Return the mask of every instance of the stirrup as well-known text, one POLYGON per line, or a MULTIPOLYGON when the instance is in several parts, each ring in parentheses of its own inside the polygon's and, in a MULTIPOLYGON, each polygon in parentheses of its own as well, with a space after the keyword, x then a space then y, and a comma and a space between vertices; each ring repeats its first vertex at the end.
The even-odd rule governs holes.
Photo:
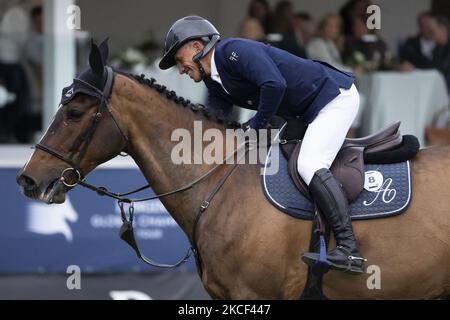
POLYGON ((365 262, 368 260, 364 258, 352 255, 351 252, 342 246, 336 246, 336 249, 338 249, 345 253, 347 256, 348 263, 346 269, 338 268, 336 264, 331 263, 331 268, 337 270, 352 274, 360 274, 364 272, 361 264, 361 267, 355 267, 353 264, 354 261, 360 261, 365 262))
POLYGON ((340 249, 342 251, 346 254, 347 254, 347 259, 350 261, 356 261, 354 260, 360 261, 367 262, 367 259, 362 257, 354 256, 351 253, 351 252, 342 246, 336 246, 336 249, 340 249))
MULTIPOLYGON (((341 246, 337 246, 336 249, 342 250, 347 256, 347 265, 342 265, 336 264, 329 260, 327 255, 327 261, 329 268, 335 270, 351 274, 358 275, 364 273, 362 267, 357 267, 353 265, 353 261, 367 261, 367 259, 360 257, 354 256, 346 249, 341 246)), ((306 265, 312 266, 319 261, 319 253, 304 252, 301 258, 306 265)))

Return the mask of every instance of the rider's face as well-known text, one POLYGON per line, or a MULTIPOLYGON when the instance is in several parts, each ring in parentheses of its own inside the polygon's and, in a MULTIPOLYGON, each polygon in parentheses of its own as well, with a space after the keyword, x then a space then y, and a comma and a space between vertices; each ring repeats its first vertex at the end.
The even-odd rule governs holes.
POLYGON ((200 82, 202 79, 200 71, 198 66, 192 59, 197 53, 201 51, 202 48, 198 41, 194 41, 186 44, 178 50, 175 56, 175 60, 180 74, 187 74, 192 79, 196 82, 200 82))

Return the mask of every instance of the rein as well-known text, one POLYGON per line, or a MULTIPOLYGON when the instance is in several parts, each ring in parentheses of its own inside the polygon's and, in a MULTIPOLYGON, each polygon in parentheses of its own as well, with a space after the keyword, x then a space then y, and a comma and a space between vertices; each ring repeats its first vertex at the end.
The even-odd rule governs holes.
MULTIPOLYGON (((242 148, 248 146, 249 142, 247 141, 238 146, 230 155, 226 156, 223 160, 194 181, 172 191, 149 197, 135 199, 125 197, 146 189, 150 187, 150 184, 129 192, 120 194, 112 192, 103 187, 98 187, 87 182, 81 171, 80 165, 95 132, 98 124, 102 117, 101 109, 105 106, 127 145, 129 140, 120 127, 113 113, 109 103, 109 98, 111 94, 114 80, 114 71, 108 66, 106 66, 107 78, 103 91, 80 79, 77 78, 73 80, 80 83, 94 93, 96 97, 100 99, 100 104, 97 105, 96 111, 89 124, 86 135, 81 134, 76 140, 69 157, 58 151, 41 143, 37 143, 35 147, 57 158, 70 165, 70 167, 63 170, 58 182, 69 188, 79 185, 95 192, 102 196, 107 196, 111 198, 116 199, 121 213, 121 218, 123 223, 120 229, 120 238, 126 242, 136 253, 138 257, 145 263, 152 266, 162 268, 174 268, 186 263, 193 253, 197 259, 197 263, 201 273, 200 257, 198 251, 196 241, 196 237, 198 226, 200 219, 209 206, 213 198, 217 193, 237 166, 240 161, 236 161, 227 171, 206 199, 201 205, 198 211, 193 225, 191 246, 188 249, 184 257, 174 264, 164 264, 155 262, 142 254, 135 239, 133 226, 134 214, 134 203, 148 201, 168 196, 188 190, 208 177, 222 166, 242 148), (67 174, 71 172, 75 173, 76 182, 70 183, 67 174), (128 203, 128 216, 125 211, 125 203, 128 203), (78 151, 78 155, 74 160, 73 157, 78 151)), ((244 156, 248 152, 247 147, 244 156)))

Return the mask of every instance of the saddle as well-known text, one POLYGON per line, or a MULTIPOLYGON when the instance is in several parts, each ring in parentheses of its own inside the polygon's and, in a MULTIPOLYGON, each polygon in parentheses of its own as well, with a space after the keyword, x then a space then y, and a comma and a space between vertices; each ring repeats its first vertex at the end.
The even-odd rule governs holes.
MULTIPOLYGON (((376 155, 399 148, 403 142, 403 138, 399 131, 400 121, 399 121, 369 136, 361 138, 345 140, 330 169, 337 180, 341 183, 350 203, 356 199, 363 189, 365 181, 365 176, 364 163, 370 163, 372 159, 377 159, 376 155)), ((302 126, 297 118, 288 120, 286 130, 280 141, 281 147, 284 155, 289 159, 288 164, 288 171, 294 183, 304 196, 311 200, 307 186, 298 173, 297 166, 297 161, 302 143, 302 139, 306 129, 298 131, 294 135, 301 134, 295 139, 293 139, 293 129, 289 130, 291 128, 302 126), (296 142, 294 147, 291 145, 296 142)), ((402 157, 410 159, 414 156, 405 153, 402 157)), ((397 159, 399 163, 405 159, 397 159)), ((380 163, 381 161, 372 160, 380 163)))

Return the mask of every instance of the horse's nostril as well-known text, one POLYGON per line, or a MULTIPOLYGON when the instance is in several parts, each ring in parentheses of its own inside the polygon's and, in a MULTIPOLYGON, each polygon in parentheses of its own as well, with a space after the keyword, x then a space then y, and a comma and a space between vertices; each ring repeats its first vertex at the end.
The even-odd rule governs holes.
POLYGON ((31 178, 27 176, 22 174, 17 179, 18 184, 24 188, 25 190, 29 190, 30 191, 36 188, 37 186, 36 182, 31 178))

